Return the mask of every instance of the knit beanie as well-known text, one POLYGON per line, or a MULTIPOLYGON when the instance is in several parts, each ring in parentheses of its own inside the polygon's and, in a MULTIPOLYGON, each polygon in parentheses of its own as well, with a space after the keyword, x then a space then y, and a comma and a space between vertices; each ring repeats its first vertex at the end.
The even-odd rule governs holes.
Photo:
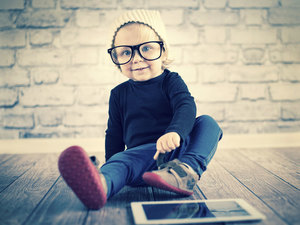
POLYGON ((167 38, 165 26, 160 15, 159 11, 151 10, 146 10, 140 9, 138 10, 132 10, 125 13, 115 20, 112 26, 112 36, 111 47, 113 47, 115 38, 117 33, 120 28, 129 23, 137 23, 144 24, 148 26, 154 30, 159 37, 164 43, 164 47, 166 52, 169 52, 169 44, 167 40, 167 38))

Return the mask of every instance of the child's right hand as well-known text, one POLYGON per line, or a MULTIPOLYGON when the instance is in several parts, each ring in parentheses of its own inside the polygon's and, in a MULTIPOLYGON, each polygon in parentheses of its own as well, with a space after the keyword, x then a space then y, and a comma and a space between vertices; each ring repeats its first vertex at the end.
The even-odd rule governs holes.
POLYGON ((161 153, 163 154, 167 152, 170 152, 180 146, 180 137, 178 133, 174 132, 170 132, 161 136, 157 141, 156 146, 157 150, 153 158, 156 160, 157 160, 159 154, 161 153))

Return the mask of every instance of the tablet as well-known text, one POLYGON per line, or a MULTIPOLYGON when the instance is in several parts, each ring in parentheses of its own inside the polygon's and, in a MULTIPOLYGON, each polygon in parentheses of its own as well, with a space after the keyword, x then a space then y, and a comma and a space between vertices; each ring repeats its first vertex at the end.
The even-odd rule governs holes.
POLYGON ((132 202, 131 204, 134 220, 137 225, 158 224, 170 224, 203 223, 228 222, 239 221, 245 221, 260 220, 266 217, 260 213, 245 201, 241 199, 223 199, 221 200, 186 200, 164 201, 136 202, 132 202))

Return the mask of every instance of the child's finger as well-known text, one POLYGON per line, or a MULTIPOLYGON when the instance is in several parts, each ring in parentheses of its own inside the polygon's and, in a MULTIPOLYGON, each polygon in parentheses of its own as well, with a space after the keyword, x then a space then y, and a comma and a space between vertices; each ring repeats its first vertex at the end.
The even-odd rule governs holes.
POLYGON ((157 151, 156 152, 153 158, 155 160, 157 160, 160 153, 161 152, 157 151))

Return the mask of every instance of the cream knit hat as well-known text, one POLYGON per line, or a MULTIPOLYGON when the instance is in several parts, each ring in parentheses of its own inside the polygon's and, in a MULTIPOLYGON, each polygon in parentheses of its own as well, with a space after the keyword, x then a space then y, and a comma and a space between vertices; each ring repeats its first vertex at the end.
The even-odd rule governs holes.
POLYGON ((153 29, 159 37, 164 43, 164 47, 166 52, 168 53, 169 51, 169 44, 167 40, 167 38, 165 26, 161 18, 159 11, 152 10, 148 10, 138 9, 140 10, 135 10, 129 11, 125 13, 115 20, 115 21, 112 26, 112 36, 111 47, 114 47, 114 41, 117 33, 120 28, 129 23, 139 23, 147 25, 153 29))

